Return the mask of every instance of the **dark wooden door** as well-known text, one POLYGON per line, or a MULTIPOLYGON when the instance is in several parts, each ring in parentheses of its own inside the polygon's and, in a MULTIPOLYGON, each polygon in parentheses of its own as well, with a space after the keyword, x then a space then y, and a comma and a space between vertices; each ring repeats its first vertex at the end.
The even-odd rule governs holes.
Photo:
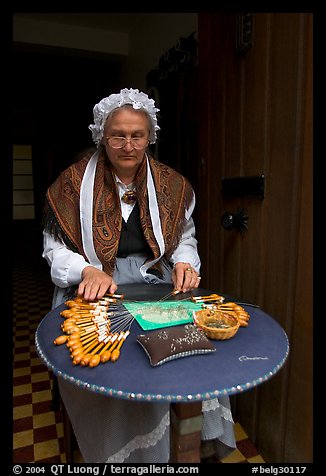
POLYGON ((277 320, 287 332, 290 342, 290 356, 284 368, 272 379, 254 390, 240 395, 233 399, 234 413, 256 444, 267 462, 312 462, 312 114, 312 13, 256 13, 245 18, 235 13, 213 14, 199 14, 198 61, 199 156, 197 202, 197 230, 202 263, 202 284, 207 288, 229 294, 240 300, 257 303, 277 320), (222 178, 259 176, 263 174, 265 178, 264 197, 238 196, 222 197, 222 178), (221 225, 221 217, 227 210, 233 213, 243 208, 248 216, 248 230, 242 234, 235 230, 227 231, 221 225), (241 23, 251 35, 241 37, 241 23), (240 22, 249 21, 247 26, 240 22))

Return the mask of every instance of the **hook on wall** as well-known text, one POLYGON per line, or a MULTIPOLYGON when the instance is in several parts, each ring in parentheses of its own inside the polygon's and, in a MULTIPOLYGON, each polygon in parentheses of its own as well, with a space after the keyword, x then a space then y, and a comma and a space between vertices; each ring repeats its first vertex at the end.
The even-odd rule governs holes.
POLYGON ((198 51, 197 53, 198 43, 195 37, 195 32, 194 32, 186 38, 184 37, 180 37, 175 45, 162 54, 159 60, 157 67, 151 70, 147 75, 147 80, 148 84, 155 84, 159 81, 165 80, 175 73, 190 71, 194 69, 197 65, 198 59, 198 51))

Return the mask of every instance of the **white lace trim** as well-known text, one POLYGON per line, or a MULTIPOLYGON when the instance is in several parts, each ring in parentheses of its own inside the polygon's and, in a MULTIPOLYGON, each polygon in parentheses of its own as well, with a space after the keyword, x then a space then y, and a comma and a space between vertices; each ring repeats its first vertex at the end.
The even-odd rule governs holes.
POLYGON ((202 404, 202 411, 205 412, 216 410, 218 408, 220 408, 221 413, 221 417, 233 423, 234 423, 232 415, 231 410, 220 404, 219 400, 215 398, 215 399, 203 401, 202 404))
POLYGON ((108 458, 106 462, 109 463, 123 463, 130 455, 134 451, 140 449, 147 448, 151 446, 155 446, 158 442, 163 436, 166 430, 170 423, 170 419, 169 412, 167 412, 162 419, 159 425, 151 432, 145 435, 138 435, 126 445, 119 451, 108 458))
POLYGON ((114 110, 126 104, 132 105, 133 109, 146 111, 151 122, 151 129, 149 137, 150 143, 154 144, 157 138, 156 131, 161 130, 157 123, 157 118, 156 113, 160 111, 155 106, 154 100, 149 98, 147 94, 141 92, 137 89, 128 88, 124 88, 117 94, 112 94, 109 96, 104 98, 97 104, 93 107, 94 124, 89 125, 89 128, 92 132, 92 136, 95 143, 99 145, 102 139, 104 130, 105 123, 110 113, 114 110))

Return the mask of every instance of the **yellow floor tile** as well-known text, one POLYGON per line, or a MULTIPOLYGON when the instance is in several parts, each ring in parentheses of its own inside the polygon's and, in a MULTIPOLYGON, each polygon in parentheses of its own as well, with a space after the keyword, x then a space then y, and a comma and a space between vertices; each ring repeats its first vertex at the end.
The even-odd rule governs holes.
POLYGON ((57 439, 52 439, 54 440, 49 440, 45 442, 35 443, 34 446, 34 453, 35 461, 42 459, 48 458, 52 456, 60 455, 59 443, 57 439))
POLYGON ((26 318, 24 321, 24 317, 23 315, 19 313, 19 319, 17 319, 15 320, 15 324, 19 323, 19 325, 24 326, 28 326, 29 324, 29 322, 26 318))
POLYGON ((237 441, 248 438, 248 437, 246 433, 240 424, 237 422, 236 424, 235 422, 234 429, 235 435, 236 441, 237 441))
POLYGON ((41 359, 37 357, 38 358, 31 358, 30 362, 31 366, 33 366, 40 365, 40 364, 44 365, 42 360, 41 359))
POLYGON ((22 368, 18 368, 13 370, 13 377, 18 377, 28 375, 32 372, 31 371, 30 367, 24 367, 22 368))
POLYGON ((250 458, 248 458, 248 462, 251 463, 265 463, 264 459, 259 455, 255 456, 250 458))
POLYGON ((244 460, 244 457, 242 453, 237 449, 236 448, 233 452, 226 457, 221 460, 222 463, 238 463, 244 460))
POLYGON ((33 416, 33 428, 38 428, 47 426, 55 424, 55 416, 53 412, 46 412, 48 413, 44 413, 36 415, 33 416))
POLYGON ((48 381, 49 379, 49 375, 47 371, 43 372, 33 373, 31 376, 31 381, 32 383, 44 381, 48 381))
POLYGON ((30 358, 30 352, 26 353, 21 353, 15 354, 14 358, 14 362, 16 362, 24 360, 29 360, 30 358))
POLYGON ((27 384, 23 385, 13 386, 13 396, 17 396, 21 395, 30 394, 32 393, 32 388, 31 384, 27 384))
POLYGON ((32 416, 33 412, 33 409, 31 404, 26 404, 28 405, 23 405, 14 407, 13 410, 13 419, 16 420, 18 419, 27 417, 32 416))
POLYGON ((16 433, 13 434, 13 448, 18 448, 26 446, 33 444, 33 430, 31 429, 29 430, 28 430, 16 433))
POLYGON ((73 455, 74 459, 74 462, 78 464, 79 462, 79 464, 83 464, 84 462, 84 460, 79 450, 75 450, 73 455))
POLYGON ((14 346, 16 349, 29 346, 30 344, 30 342, 28 338, 27 340, 21 341, 15 341, 15 345, 14 346))
POLYGON ((16 338, 18 336, 24 336, 29 333, 27 332, 29 331, 24 330, 16 330, 15 333, 16 338))
POLYGON ((52 398, 51 390, 45 390, 43 391, 37 392, 33 392, 32 397, 32 401, 33 403, 37 403, 45 401, 51 400, 52 398))

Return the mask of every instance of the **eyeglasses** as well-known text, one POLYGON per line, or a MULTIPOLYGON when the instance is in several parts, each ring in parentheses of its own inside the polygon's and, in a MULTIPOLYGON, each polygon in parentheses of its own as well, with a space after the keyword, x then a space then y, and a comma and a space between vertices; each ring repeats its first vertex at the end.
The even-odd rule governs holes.
POLYGON ((124 137, 118 137, 114 136, 116 137, 108 137, 106 138, 107 142, 111 147, 115 149, 119 149, 125 147, 128 141, 134 149, 139 150, 145 148, 149 144, 149 140, 144 137, 140 137, 130 138, 128 139, 124 137))

